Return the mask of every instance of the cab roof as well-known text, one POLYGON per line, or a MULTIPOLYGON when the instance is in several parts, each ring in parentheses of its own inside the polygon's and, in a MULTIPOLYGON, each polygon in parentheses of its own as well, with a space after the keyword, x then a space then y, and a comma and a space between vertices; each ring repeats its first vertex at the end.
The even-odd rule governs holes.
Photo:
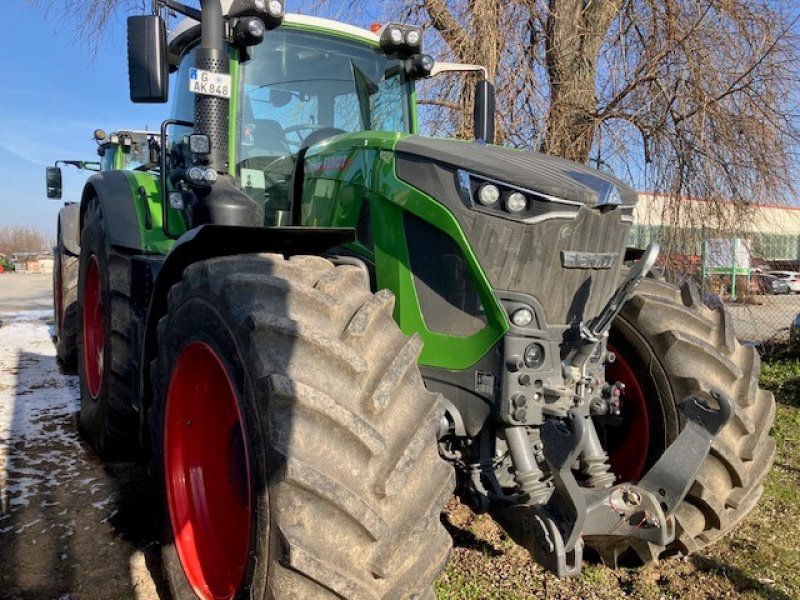
MULTIPOLYGON (((379 42, 379 37, 371 31, 358 27, 327 19, 306 15, 287 13, 284 19, 284 23, 301 27, 317 28, 361 39, 376 46, 379 42)), ((174 41, 187 34, 195 27, 199 25, 198 21, 190 18, 183 18, 170 33, 169 39, 170 45, 174 41)), ((233 0, 222 0, 223 15, 227 15, 233 0)))

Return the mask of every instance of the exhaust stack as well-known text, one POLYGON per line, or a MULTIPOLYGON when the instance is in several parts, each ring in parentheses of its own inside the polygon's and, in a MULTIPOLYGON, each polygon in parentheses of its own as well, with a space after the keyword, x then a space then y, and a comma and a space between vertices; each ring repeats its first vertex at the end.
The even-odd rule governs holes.
MULTIPOLYGON (((228 174, 228 161, 229 99, 198 94, 195 98, 195 133, 207 135, 211 143, 211 152, 208 165, 221 175, 228 174)), ((229 57, 225 47, 224 32, 224 19, 220 0, 201 0, 201 45, 196 49, 195 62, 196 68, 214 73, 229 74, 229 57)))

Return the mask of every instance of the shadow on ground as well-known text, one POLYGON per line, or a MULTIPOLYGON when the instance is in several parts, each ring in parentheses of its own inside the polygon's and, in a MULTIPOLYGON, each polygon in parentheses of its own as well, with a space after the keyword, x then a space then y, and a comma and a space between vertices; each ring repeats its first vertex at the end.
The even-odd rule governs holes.
POLYGON ((53 355, 18 350, 14 361, 9 354, 0 354, 5 359, 0 365, 0 418, 0 599, 82 599, 135 598, 139 600, 155 600, 168 597, 160 573, 160 559, 154 505, 145 467, 137 463, 102 464, 77 434, 75 410, 78 404, 77 378, 61 372, 53 355))

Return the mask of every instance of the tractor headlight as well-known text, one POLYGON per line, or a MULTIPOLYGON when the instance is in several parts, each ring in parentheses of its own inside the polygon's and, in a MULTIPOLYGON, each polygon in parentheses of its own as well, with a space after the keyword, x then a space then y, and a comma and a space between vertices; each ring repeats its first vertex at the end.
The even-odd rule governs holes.
POLYGON ((545 357, 545 351, 543 346, 537 343, 532 343, 525 350, 523 359, 526 366, 532 369, 537 369, 544 365, 545 357))
POLYGON ((393 44, 398 45, 402 44, 403 40, 403 35, 401 30, 397 28, 391 28, 389 31, 389 36, 390 40, 393 44))
POLYGON ((455 172, 456 184, 459 196, 468 208, 502 218, 533 223, 533 219, 546 218, 547 214, 558 211, 559 216, 577 215, 583 205, 579 202, 570 201, 545 194, 464 170, 460 169, 455 172))
POLYGON ((527 208, 527 199, 523 193, 515 191, 507 195, 505 202, 505 209, 512 213, 519 213, 523 211, 527 208))
POLYGON ((284 13, 284 6, 280 0, 270 0, 268 4, 268 11, 270 15, 275 18, 283 17, 284 13))
POLYGON ((527 308, 520 308, 514 312, 511 316, 511 320, 514 325, 518 327, 526 327, 532 323, 533 319, 533 313, 531 309, 527 308))
POLYGON ((495 185, 490 183, 486 183, 479 188, 478 191, 477 196, 480 203, 485 206, 491 206, 497 203, 500 198, 500 189, 495 185))

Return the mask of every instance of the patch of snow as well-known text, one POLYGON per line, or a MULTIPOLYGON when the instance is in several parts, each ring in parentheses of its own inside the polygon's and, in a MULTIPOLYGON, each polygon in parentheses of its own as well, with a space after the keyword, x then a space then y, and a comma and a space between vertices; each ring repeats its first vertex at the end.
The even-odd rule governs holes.
MULTIPOLYGON (((63 374, 56 360, 48 322, 52 315, 51 311, 29 311, 16 313, 0 313, 0 430, 0 516, 31 505, 46 507, 39 495, 45 490, 57 489, 67 482, 78 480, 88 492, 108 497, 111 490, 88 475, 92 466, 75 429, 73 416, 79 409, 79 383, 77 377, 63 374)), ((97 509, 107 513, 106 502, 96 502, 97 509)))

